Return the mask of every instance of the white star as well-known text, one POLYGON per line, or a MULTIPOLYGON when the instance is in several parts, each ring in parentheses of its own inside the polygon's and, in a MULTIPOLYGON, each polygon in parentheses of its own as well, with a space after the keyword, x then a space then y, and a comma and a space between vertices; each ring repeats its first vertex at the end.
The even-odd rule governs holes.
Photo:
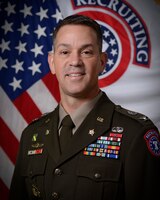
POLYGON ((20 41, 19 40, 19 45, 14 48, 16 49, 20 52, 19 53, 20 56, 21 52, 27 52, 25 48, 25 47, 27 43, 23 43, 20 41))
POLYGON ((106 39, 109 35, 110 37, 110 35, 109 31, 104 31, 103 35, 106 39))
POLYGON ((14 9, 15 7, 15 5, 10 5, 12 4, 8 3, 8 7, 5 8, 6 12, 7 10, 7 14, 9 17, 11 13, 15 14, 16 13, 14 9))
POLYGON ((57 18, 56 19, 57 24, 59 21, 63 19, 61 12, 57 9, 56 10, 56 14, 52 15, 53 18, 57 18))
POLYGON ((36 33, 38 36, 38 40, 41 36, 45 36, 46 37, 45 31, 46 27, 42 27, 39 25, 38 24, 38 29, 33 32, 36 33))
POLYGON ((32 62, 32 67, 31 65, 28 69, 32 71, 32 76, 35 75, 36 72, 41 73, 41 70, 39 68, 41 64, 39 63, 40 64, 36 64, 33 60, 32 62))
POLYGON ((110 43, 112 47, 114 44, 115 46, 116 42, 115 39, 110 39, 109 45, 110 43))
POLYGON ((40 8, 40 12, 36 13, 36 15, 40 16, 40 21, 44 20, 42 19, 44 18, 48 18, 47 14, 46 14, 48 11, 48 9, 44 10, 44 8, 43 10, 41 6, 40 8))
POLYGON ((112 48, 111 53, 113 56, 117 55, 117 49, 113 49, 112 48))
POLYGON ((11 41, 5 42, 4 38, 3 40, 2 38, 2 44, 1 42, 0 47, 2 51, 2 53, 6 50, 10 50, 9 46, 10 42, 11 41))
POLYGON ((8 59, 2 59, 0 56, 0 71, 2 68, 6 68, 7 69, 8 68, 6 64, 6 63, 8 59))
POLYGON ((6 35, 8 31, 14 32, 12 31, 14 30, 10 27, 14 24, 12 23, 8 23, 6 19, 5 22, 5 23, 2 27, 4 30, 6 35))
POLYGON ((35 47, 32 49, 30 50, 35 53, 35 57, 37 57, 38 53, 39 54, 43 55, 43 52, 41 51, 43 47, 43 45, 39 46, 35 43, 35 47))
POLYGON ((110 67, 112 67, 110 66, 114 64, 112 59, 108 59, 107 63, 110 67))
POLYGON ((104 39, 103 42, 103 46, 102 44, 103 48, 102 51, 103 49, 103 52, 107 51, 108 47, 109 49, 109 45, 104 39))
POLYGON ((29 34, 29 31, 27 30, 29 26, 30 25, 24 25, 22 22, 21 24, 21 28, 20 28, 17 30, 21 32, 21 36, 23 36, 25 34, 29 34))
POLYGON ((15 71, 16 75, 19 71, 24 71, 23 67, 22 66, 24 62, 22 61, 23 62, 19 62, 16 58, 16 64, 12 66, 11 67, 15 69, 15 71))
POLYGON ((26 16, 28 15, 32 16, 31 10, 32 8, 32 6, 28 7, 26 5, 25 3, 24 7, 25 8, 19 11, 24 14, 24 18, 28 17, 26 16))
POLYGON ((9 85, 13 87, 13 90, 14 92, 17 88, 22 89, 22 88, 20 84, 22 81, 22 79, 18 80, 14 77, 13 78, 13 82, 9 83, 9 85))

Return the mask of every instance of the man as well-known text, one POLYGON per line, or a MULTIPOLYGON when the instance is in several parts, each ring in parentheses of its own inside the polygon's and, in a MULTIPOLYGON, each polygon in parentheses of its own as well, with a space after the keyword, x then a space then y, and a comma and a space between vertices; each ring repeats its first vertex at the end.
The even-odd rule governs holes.
POLYGON ((54 32, 53 40, 54 38, 53 50, 48 57, 51 72, 56 75, 59 82, 59 86, 61 98, 61 102, 54 111, 31 123, 24 131, 21 139, 19 153, 12 181, 10 192, 10 200, 25 200, 38 199, 49 200, 53 199, 74 200, 146 200, 153 199, 159 195, 160 167, 160 139, 158 131, 154 124, 144 115, 124 109, 114 104, 100 89, 98 85, 98 74, 102 72, 107 59, 106 54, 102 52, 102 37, 100 26, 93 20, 87 17, 78 15, 74 15, 66 18, 60 23, 54 32), (66 115, 71 117, 72 121, 72 135, 65 139, 61 139, 65 134, 62 123, 63 119, 66 115), (63 143, 67 140, 66 144, 63 143))

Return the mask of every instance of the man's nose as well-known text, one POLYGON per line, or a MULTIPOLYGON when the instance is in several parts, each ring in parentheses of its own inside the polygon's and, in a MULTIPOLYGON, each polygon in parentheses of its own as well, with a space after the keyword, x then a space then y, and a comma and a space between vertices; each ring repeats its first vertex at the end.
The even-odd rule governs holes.
POLYGON ((70 57, 70 66, 78 66, 82 65, 82 61, 81 56, 78 52, 75 52, 71 54, 70 57))

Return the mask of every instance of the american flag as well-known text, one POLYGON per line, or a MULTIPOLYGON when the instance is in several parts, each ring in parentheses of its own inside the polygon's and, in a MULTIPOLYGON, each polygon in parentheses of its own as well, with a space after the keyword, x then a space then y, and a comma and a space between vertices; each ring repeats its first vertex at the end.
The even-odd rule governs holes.
POLYGON ((39 117, 43 113, 53 110, 60 98, 59 96, 58 85, 55 76, 51 75, 48 65, 47 59, 48 53, 52 47, 52 33, 55 25, 63 18, 55 0, 46 0, 30 1, 24 0, 20 1, 16 0, 4 1, 0 3, 0 84, 1 82, 0 91, 0 171, 0 199, 7 199, 9 189, 12 176, 22 130, 35 118, 39 117))

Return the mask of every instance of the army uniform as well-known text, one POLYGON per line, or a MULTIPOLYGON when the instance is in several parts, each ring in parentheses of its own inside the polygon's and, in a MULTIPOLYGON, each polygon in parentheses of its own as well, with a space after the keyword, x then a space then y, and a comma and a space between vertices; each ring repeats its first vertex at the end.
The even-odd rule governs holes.
POLYGON ((59 200, 57 199, 66 200, 138 200, 136 199, 146 200, 153 199, 159 195, 160 182, 160 139, 158 131, 154 124, 145 116, 125 109, 116 105, 103 93, 101 97, 75 133, 65 152, 61 156, 60 152, 58 131, 57 131, 59 120, 59 105, 54 111, 31 123, 23 132, 21 139, 20 148, 16 165, 11 185, 10 194, 10 200, 59 200))

